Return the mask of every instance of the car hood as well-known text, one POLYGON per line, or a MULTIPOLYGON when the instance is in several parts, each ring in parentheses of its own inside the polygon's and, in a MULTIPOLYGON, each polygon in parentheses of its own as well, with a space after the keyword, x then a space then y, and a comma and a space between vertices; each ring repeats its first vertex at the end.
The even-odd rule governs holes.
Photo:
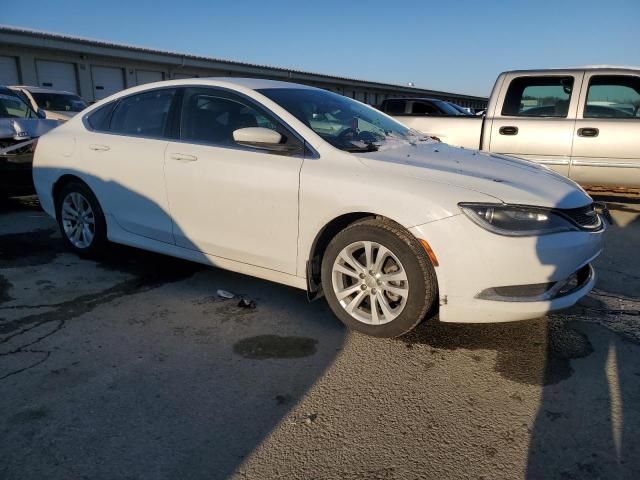
MULTIPOLYGON (((591 199, 585 191, 572 181, 543 166, 529 161, 501 155, 497 155, 454 147, 441 143, 428 143, 403 146, 385 150, 356 154, 363 164, 369 167, 383 171, 387 174, 399 174, 464 188, 489 195, 505 203, 562 208, 576 208, 591 203, 591 199)), ((458 201, 466 201, 463 197, 458 201)))
POLYGON ((44 119, 8 118, 0 118, 0 139, 27 140, 40 137, 52 129, 61 124, 60 120, 44 119))
POLYGON ((70 119, 75 116, 78 112, 62 111, 45 110, 47 118, 48 119, 54 119, 59 120, 66 121, 70 119))

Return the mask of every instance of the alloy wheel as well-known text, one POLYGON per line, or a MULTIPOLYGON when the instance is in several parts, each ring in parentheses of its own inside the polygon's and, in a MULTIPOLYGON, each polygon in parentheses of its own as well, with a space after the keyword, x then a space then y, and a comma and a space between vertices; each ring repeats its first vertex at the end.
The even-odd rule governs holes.
POLYGON ((345 311, 355 319, 368 325, 381 325, 392 321, 401 314, 407 302, 409 291, 409 285, 407 273, 397 256, 390 250, 379 243, 372 241, 359 241, 351 244, 342 249, 334 262, 332 269, 332 283, 335 295, 345 311))
POLYGON ((67 238, 76 248, 83 249, 90 247, 95 236, 95 216, 92 208, 89 202, 81 193, 75 192, 70 192, 64 199, 62 203, 61 214, 63 230, 67 238))

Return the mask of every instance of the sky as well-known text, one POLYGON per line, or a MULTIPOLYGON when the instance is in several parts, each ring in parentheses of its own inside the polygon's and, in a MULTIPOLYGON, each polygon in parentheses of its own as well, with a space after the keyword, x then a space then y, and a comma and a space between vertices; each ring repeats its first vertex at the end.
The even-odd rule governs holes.
POLYGON ((593 64, 640 65, 638 34, 640 27, 640 0, 534 0, 501 0, 395 1, 304 0, 292 1, 140 0, 29 0, 28 12, 23 8, 0 8, 0 24, 18 26, 127 44, 396 84, 412 83, 418 87, 487 96, 498 73, 505 70, 570 66, 593 64))

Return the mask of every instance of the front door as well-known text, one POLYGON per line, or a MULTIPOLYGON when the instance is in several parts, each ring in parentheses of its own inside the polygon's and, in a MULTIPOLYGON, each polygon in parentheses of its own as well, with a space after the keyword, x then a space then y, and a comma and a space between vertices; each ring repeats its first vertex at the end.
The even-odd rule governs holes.
POLYGON ((552 75, 534 75, 512 74, 505 79, 505 85, 499 95, 498 105, 503 105, 502 110, 495 113, 492 123, 489 142, 489 151, 497 153, 506 154, 544 164, 568 177, 571 153, 573 130, 579 95, 583 73, 552 74, 552 75))
POLYGON ((166 154, 165 173, 176 245, 232 260, 295 275, 297 255, 299 174, 303 163, 302 143, 272 115, 250 99, 225 90, 208 87, 185 88, 181 112, 180 141, 169 142, 166 154), (233 131, 240 128, 258 126, 276 130, 285 137, 287 143, 301 143, 297 154, 279 154, 239 145, 233 141, 233 131))
POLYGON ((602 184, 640 187, 640 75, 624 73, 606 74, 594 72, 586 72, 581 104, 585 106, 579 111, 575 126, 570 177, 581 184, 602 184))

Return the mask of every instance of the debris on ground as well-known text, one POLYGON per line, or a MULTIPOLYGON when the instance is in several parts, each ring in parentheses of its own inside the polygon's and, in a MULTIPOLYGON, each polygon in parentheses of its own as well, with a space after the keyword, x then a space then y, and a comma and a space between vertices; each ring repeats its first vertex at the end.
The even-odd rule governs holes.
POLYGON ((317 420, 318 414, 316 413, 310 413, 305 416, 304 421, 305 424, 310 425, 315 422, 316 418, 317 420))
POLYGON ((250 300, 245 298, 241 298, 238 304, 238 307, 243 308, 250 309, 254 309, 258 306, 254 300, 250 300))
POLYGON ((221 298, 228 299, 233 299, 235 296, 236 295, 228 291, 222 289, 218 289, 217 291, 217 295, 221 298))

